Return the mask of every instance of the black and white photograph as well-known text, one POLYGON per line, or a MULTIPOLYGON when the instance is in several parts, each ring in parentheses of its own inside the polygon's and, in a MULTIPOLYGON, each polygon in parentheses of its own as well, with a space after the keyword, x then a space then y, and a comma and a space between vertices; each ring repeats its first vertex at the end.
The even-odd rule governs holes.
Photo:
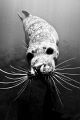
POLYGON ((80 0, 0 0, 0 120, 80 120, 80 0))

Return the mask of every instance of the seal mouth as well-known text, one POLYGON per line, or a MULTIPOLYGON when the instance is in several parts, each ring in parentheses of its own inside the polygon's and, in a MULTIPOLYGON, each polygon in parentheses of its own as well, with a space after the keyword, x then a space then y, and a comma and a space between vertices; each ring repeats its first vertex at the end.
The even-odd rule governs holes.
POLYGON ((42 65, 32 67, 31 73, 34 74, 48 74, 55 70, 55 69, 56 68, 51 65, 46 64, 42 64, 42 65))
POLYGON ((40 71, 43 73, 48 73, 52 71, 53 69, 54 68, 50 65, 46 65, 44 64, 40 67, 40 71))

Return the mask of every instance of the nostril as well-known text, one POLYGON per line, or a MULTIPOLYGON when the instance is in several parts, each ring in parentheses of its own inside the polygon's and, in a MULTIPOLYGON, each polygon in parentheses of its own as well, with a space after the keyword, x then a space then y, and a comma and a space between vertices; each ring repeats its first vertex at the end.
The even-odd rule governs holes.
POLYGON ((46 51, 47 54, 53 54, 54 51, 53 48, 48 48, 46 51))

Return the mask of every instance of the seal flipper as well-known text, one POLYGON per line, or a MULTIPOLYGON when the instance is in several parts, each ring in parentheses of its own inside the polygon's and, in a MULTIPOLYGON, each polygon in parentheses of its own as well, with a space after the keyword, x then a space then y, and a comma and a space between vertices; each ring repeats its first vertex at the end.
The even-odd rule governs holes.
POLYGON ((19 13, 17 12, 18 15, 22 22, 23 22, 23 19, 19 13))
POLYGON ((30 14, 26 11, 22 11, 22 13, 26 16, 24 17, 29 17, 30 14))

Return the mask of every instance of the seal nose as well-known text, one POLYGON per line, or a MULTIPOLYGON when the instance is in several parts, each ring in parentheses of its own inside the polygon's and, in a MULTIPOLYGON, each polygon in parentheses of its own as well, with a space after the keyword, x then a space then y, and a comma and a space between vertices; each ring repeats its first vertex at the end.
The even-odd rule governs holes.
POLYGON ((54 68, 50 65, 47 65, 45 64, 40 67, 40 72, 44 73, 48 73, 52 71, 53 69, 54 68))
POLYGON ((53 66, 44 64, 36 67, 33 67, 34 71, 38 73, 41 73, 46 74, 54 70, 56 68, 54 67, 53 69, 53 66))

